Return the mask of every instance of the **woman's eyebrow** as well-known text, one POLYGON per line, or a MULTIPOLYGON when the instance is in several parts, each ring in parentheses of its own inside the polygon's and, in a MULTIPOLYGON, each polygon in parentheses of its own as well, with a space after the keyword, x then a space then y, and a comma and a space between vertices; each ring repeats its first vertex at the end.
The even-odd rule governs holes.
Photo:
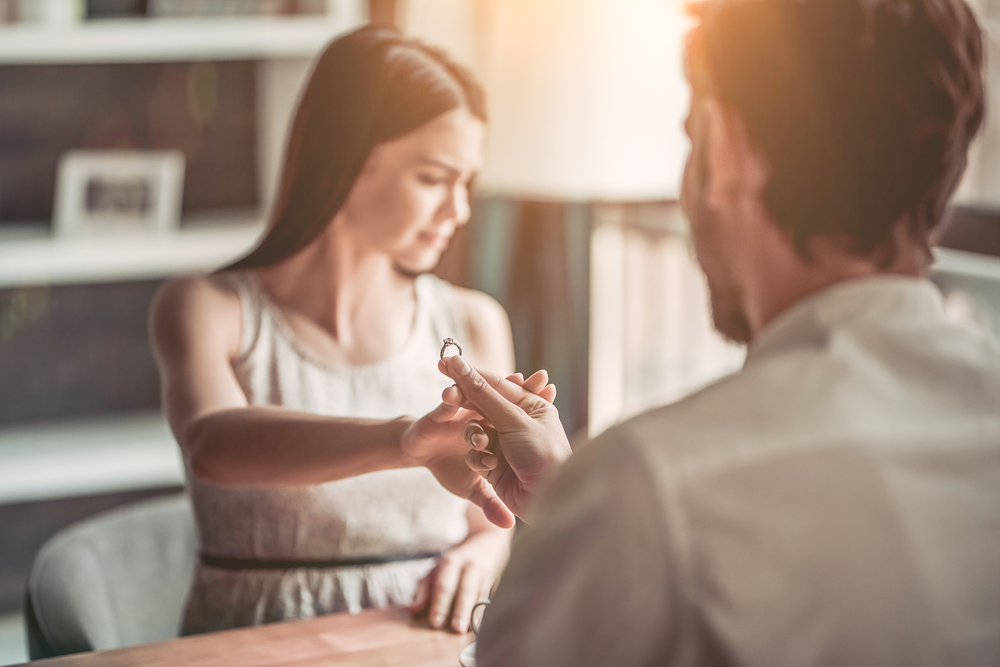
POLYGON ((434 166, 451 172, 457 175, 462 173, 464 171, 459 167, 438 158, 424 157, 419 160, 420 165, 425 165, 434 166))

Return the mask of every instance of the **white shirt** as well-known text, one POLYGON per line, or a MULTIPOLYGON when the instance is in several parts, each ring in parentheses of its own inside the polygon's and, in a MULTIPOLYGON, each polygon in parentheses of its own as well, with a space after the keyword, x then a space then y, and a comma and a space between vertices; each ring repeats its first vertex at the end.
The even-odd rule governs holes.
POLYGON ((478 648, 479 666, 541 666, 726 665, 773 667, 839 666, 1000 665, 1000 344, 988 335, 948 323, 936 287, 924 280, 881 276, 842 283, 794 305, 767 327, 751 345, 744 370, 676 404, 646 413, 606 432, 568 460, 541 497, 530 527, 515 541, 512 558, 484 620, 478 648))

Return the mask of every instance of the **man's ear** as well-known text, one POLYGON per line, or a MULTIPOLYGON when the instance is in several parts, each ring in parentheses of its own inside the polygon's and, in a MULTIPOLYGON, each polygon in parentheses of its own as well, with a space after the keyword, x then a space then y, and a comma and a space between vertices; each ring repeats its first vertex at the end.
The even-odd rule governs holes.
POLYGON ((708 146, 706 157, 710 176, 706 194, 707 203, 714 209, 738 207, 747 198, 759 198, 767 184, 769 176, 769 168, 767 162, 751 143, 745 123, 737 113, 726 109, 715 99, 709 98, 703 101, 704 126, 707 134, 708 146))

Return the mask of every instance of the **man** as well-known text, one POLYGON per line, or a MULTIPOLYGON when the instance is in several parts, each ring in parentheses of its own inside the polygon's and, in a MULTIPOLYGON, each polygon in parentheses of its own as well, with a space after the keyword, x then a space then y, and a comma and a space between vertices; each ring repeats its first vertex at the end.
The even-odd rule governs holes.
POLYGON ((966 162, 966 151, 983 118, 982 37, 963 0, 704 0, 686 52, 693 97, 687 127, 692 143, 682 191, 696 251, 710 287, 716 325, 726 336, 750 343, 744 370, 682 401, 616 426, 571 456, 553 407, 509 381, 474 371, 459 357, 441 363, 462 393, 450 389, 445 402, 475 406, 496 427, 499 448, 486 452, 489 439, 478 425, 468 427, 469 462, 527 524, 480 629, 477 659, 480 666, 787 665, 1000 665, 1000 345, 989 336, 948 323, 936 288, 923 277, 931 260, 929 247, 966 162))

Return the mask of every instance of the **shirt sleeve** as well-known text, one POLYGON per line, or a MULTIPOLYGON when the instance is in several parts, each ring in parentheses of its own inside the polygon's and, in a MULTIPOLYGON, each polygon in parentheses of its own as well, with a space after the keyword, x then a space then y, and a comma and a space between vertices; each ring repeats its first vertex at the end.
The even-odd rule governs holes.
POLYGON ((614 431, 584 446, 566 462, 544 492, 532 516, 533 522, 515 538, 511 559, 484 618, 477 646, 477 664, 483 667, 635 666, 665 663, 673 633, 670 623, 677 603, 671 559, 662 506, 643 457, 614 431))

